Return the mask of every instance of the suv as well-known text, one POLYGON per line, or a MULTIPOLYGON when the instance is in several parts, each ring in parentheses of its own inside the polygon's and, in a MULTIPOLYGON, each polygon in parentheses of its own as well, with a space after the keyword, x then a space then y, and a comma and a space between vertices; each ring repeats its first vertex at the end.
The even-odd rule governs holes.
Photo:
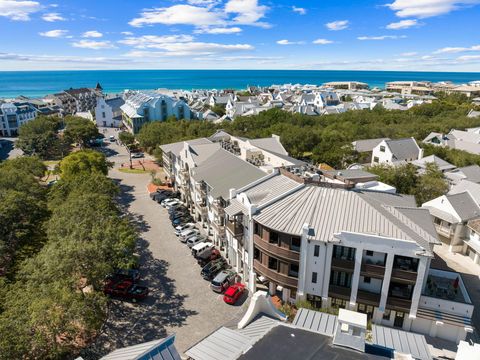
POLYGON ((183 225, 180 225, 175 228, 175 233, 178 237, 183 231, 190 229, 194 229, 195 228, 195 224, 191 222, 183 225))
POLYGON ((187 238, 186 239, 186 245, 190 248, 191 248, 200 243, 204 242, 208 242, 208 240, 206 236, 198 235, 200 234, 196 234, 187 238))
POLYGON ((226 266, 226 262, 224 258, 220 258, 218 259, 210 262, 202 268, 201 272, 201 276, 206 280, 210 280, 219 272, 226 266))
POLYGON ((190 228, 192 229, 187 229, 182 231, 179 236, 180 236, 180 240, 183 242, 187 242, 186 241, 190 236, 200 234, 199 230, 195 228, 190 228))
POLYGON ((222 293, 223 292, 230 287, 230 286, 235 280, 236 274, 234 271, 228 270, 224 270, 217 274, 216 276, 211 282, 210 286, 212 290, 218 293, 222 293))

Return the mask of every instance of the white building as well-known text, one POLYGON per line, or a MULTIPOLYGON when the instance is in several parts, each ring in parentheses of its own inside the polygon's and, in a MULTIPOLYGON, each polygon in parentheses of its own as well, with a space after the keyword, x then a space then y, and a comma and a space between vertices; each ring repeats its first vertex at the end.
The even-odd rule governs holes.
POLYGON ((125 102, 121 96, 106 99, 100 96, 97 100, 97 105, 95 108, 95 117, 96 123, 98 127, 120 127, 122 123, 122 113, 121 106, 125 104, 125 102))
POLYGON ((387 164, 392 165, 396 163, 408 162, 421 159, 423 156, 423 150, 419 147, 414 138, 403 138, 405 139, 387 140, 383 140, 372 150, 372 160, 371 165, 380 164, 387 164))
POLYGON ((37 111, 34 106, 26 102, 6 102, 4 103, 0 102, 0 134, 3 136, 17 136, 19 127, 29 121, 35 119, 37 115, 37 111))

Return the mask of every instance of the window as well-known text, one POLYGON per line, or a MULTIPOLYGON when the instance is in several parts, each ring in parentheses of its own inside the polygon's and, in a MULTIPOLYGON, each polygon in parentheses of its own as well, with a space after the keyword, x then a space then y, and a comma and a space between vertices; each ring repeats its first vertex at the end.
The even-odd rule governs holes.
POLYGON ((273 231, 270 231, 269 236, 269 243, 271 243, 278 244, 279 242, 279 234, 273 231))
POLYGON ((372 251, 367 250, 366 253, 367 256, 373 256, 374 252, 372 251))
POLYGON ((301 242, 301 238, 299 237, 292 237, 291 240, 291 244, 290 248, 291 250, 299 252, 300 250, 301 242))
POLYGON ((320 247, 319 245, 315 245, 314 248, 314 257, 319 257, 319 251, 320 247))
POLYGON ((292 277, 298 278, 299 266, 295 264, 290 264, 289 270, 289 274, 288 275, 292 277))
POLYGON ((102 112, 102 118, 105 118, 106 116, 105 112, 102 112))
POLYGON ((383 314, 383 320, 388 320, 389 322, 390 318, 391 312, 389 309, 386 309, 383 314))
POLYGON ((261 238, 262 236, 262 227, 258 224, 260 223, 255 222, 254 225, 254 234, 259 235, 261 238))
POLYGON ((276 270, 274 271, 278 271, 278 260, 276 258, 270 257, 269 256, 268 265, 269 269, 276 270))
POLYGON ((375 156, 373 159, 374 164, 375 163, 378 163, 379 162, 379 158, 375 156))
POLYGON ((385 152, 385 146, 380 146, 380 152, 385 152))
POLYGON ((261 253, 259 249, 258 248, 254 248, 254 259, 261 261, 261 253))
POLYGON ((371 278, 369 277, 364 277, 364 283, 371 283, 371 278))
POLYGON ((317 272, 312 272, 312 278, 311 282, 316 284, 317 282, 317 272))

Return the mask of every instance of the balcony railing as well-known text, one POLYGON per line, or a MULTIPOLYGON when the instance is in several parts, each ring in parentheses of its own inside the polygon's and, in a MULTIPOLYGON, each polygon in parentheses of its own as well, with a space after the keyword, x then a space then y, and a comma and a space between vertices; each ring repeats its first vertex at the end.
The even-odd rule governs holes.
POLYGON ((219 225, 216 221, 212 221, 214 222, 211 222, 212 226, 220 236, 226 235, 225 234, 225 226, 219 225))
POLYGON ((224 208, 219 202, 215 201, 211 204, 211 206, 212 210, 218 214, 220 216, 222 216, 225 212, 224 213, 224 208))
POLYGON ((393 268, 391 278, 395 280, 399 280, 404 282, 415 283, 417 278, 417 272, 405 270, 404 270, 393 268))
POLYGON ((363 263, 361 266, 361 274, 365 276, 376 277, 378 277, 383 278, 385 271, 385 266, 371 264, 363 263))
POLYGON ((329 285, 329 296, 331 297, 340 298, 344 299, 349 300, 351 295, 351 288, 349 287, 345 287, 333 285, 329 285))
POLYGON ((357 293, 357 301, 365 304, 370 305, 378 306, 380 303, 381 294, 373 293, 368 291, 362 290, 359 289, 357 293))
POLYGON ((435 224, 435 228, 437 232, 438 233, 443 236, 447 237, 448 239, 452 234, 452 233, 451 229, 437 224, 435 224))
POLYGON ((278 272, 269 268, 261 263, 255 259, 254 262, 254 270, 265 277, 269 280, 282 286, 288 286, 286 287, 296 288, 298 283, 298 279, 289 276, 278 272))
POLYGON ((233 222, 227 221, 226 223, 226 227, 231 233, 234 237, 239 238, 237 237, 242 237, 244 233, 244 229, 242 224, 240 223, 233 222))
POLYGON ((406 299, 396 298, 389 296, 388 295, 387 302, 387 308, 388 308, 401 311, 406 312, 410 311, 411 305, 411 300, 406 299))
POLYGON ((272 244, 262 238, 258 235, 254 235, 254 242, 257 247, 263 251, 270 255, 270 254, 276 257, 282 258, 282 259, 298 263, 300 259, 300 255, 299 253, 286 248, 283 248, 275 244, 272 244))
POLYGON ((339 258, 332 258, 332 267, 339 269, 350 271, 353 271, 355 267, 355 262, 352 260, 343 259, 339 258))

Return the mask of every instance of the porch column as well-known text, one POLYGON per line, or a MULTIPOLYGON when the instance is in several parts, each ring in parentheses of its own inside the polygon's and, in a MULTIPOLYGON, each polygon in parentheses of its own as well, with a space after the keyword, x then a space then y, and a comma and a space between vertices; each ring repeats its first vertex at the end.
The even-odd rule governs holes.
POLYGON ((356 248, 355 251, 355 265, 352 282, 351 287, 351 294, 350 299, 349 306, 351 309, 355 308, 356 304, 358 288, 361 268, 362 259, 363 255, 363 248, 356 248))
POLYGON ((272 296, 276 294, 276 292, 277 284, 270 281, 269 284, 269 295, 272 296))
POLYGON ((333 244, 329 243, 324 243, 324 247, 323 252, 325 254, 324 261, 324 270, 322 292, 321 294, 322 298, 322 307, 326 308, 329 307, 329 285, 331 273, 331 267, 333 248, 333 244))
POLYGON ((428 270, 428 263, 431 258, 424 256, 420 257, 419 265, 417 271, 417 277, 412 297, 411 307, 410 310, 409 317, 415 318, 417 312, 421 294, 427 274, 428 270))
POLYGON ((297 286, 297 298, 305 298, 305 286, 307 265, 308 243, 308 233, 310 226, 306 222, 303 226, 302 231, 301 242, 300 253, 299 270, 297 286))
POLYGON ((385 311, 388 295, 391 278, 393 267, 394 257, 394 253, 388 253, 386 258, 385 271, 381 291, 381 296, 378 311, 379 315, 376 321, 381 320, 382 315, 385 311))

